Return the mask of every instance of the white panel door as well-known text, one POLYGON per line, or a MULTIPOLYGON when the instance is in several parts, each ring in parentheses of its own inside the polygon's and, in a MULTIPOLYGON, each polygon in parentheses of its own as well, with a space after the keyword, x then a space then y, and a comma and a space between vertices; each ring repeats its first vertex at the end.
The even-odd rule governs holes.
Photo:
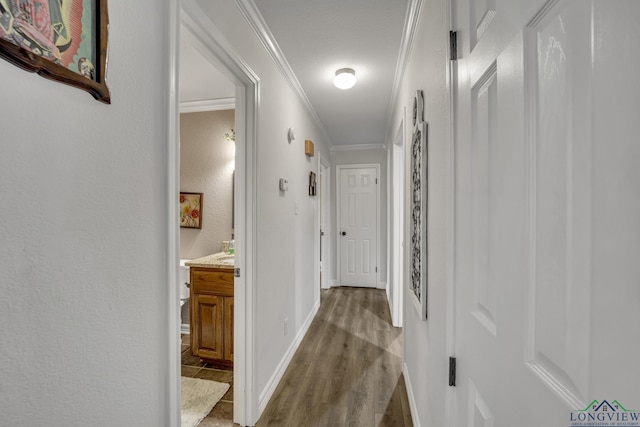
POLYGON ((376 167, 350 167, 342 166, 338 168, 339 176, 339 207, 338 218, 340 271, 339 284, 343 286, 370 287, 377 288, 377 266, 378 240, 377 220, 378 174, 376 167))
POLYGON ((455 96, 455 353, 458 369, 451 424, 460 427, 487 426, 568 426, 599 412, 616 413, 620 420, 640 408, 639 367, 640 340, 636 339, 640 327, 640 143, 640 87, 636 76, 640 63, 637 41, 640 37, 640 0, 453 0, 453 29, 458 31, 459 60, 453 65, 455 96), (600 405, 606 399, 612 406, 600 405))

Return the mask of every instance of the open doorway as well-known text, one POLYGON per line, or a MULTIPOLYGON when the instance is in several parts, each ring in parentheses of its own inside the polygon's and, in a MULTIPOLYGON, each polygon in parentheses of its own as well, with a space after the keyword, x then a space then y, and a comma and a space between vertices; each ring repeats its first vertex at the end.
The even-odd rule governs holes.
MULTIPOLYGON (((258 94, 258 78, 230 48, 221 34, 205 16, 195 2, 186 0, 181 2, 180 16, 175 19, 176 27, 171 30, 175 38, 175 51, 171 53, 172 68, 175 73, 179 64, 179 33, 188 36, 191 45, 207 62, 212 64, 232 85, 235 101, 235 158, 233 186, 233 228, 235 240, 235 254, 233 286, 235 303, 232 317, 233 323, 233 422, 242 425, 251 425, 257 413, 257 397, 253 393, 253 379, 254 283, 253 276, 255 269, 254 242, 255 172, 255 124, 258 94)), ((169 412, 170 425, 180 426, 181 341, 180 336, 180 316, 178 287, 178 260, 180 256, 179 219, 177 204, 180 190, 179 125, 178 93, 172 89, 169 116, 169 149, 168 158, 169 200, 174 199, 175 203, 169 203, 169 256, 176 260, 176 265, 169 268, 169 272, 175 279, 169 292, 171 325, 169 332, 169 412)), ((175 78, 175 83, 178 88, 180 83, 175 78)))
POLYGON ((331 236, 330 223, 330 164, 320 153, 319 158, 319 211, 320 233, 320 289, 326 289, 330 288, 330 241, 329 236, 331 236))
POLYGON ((181 32, 179 81, 180 115, 180 271, 181 339, 181 408, 182 424, 204 417, 203 422, 231 424, 233 420, 233 363, 234 353, 233 326, 234 290, 228 287, 233 284, 234 252, 233 194, 235 165, 235 85, 198 51, 193 34, 184 27, 181 32), (215 282, 202 280, 205 275, 218 278, 215 282))
POLYGON ((395 137, 391 150, 392 177, 391 184, 392 199, 391 216, 391 226, 390 265, 391 269, 389 277, 391 282, 387 290, 387 294, 391 309, 391 314, 393 326, 398 327, 403 327, 403 306, 404 294, 403 290, 404 258, 404 187, 405 174, 404 159, 405 155, 404 146, 404 120, 400 125, 395 137))

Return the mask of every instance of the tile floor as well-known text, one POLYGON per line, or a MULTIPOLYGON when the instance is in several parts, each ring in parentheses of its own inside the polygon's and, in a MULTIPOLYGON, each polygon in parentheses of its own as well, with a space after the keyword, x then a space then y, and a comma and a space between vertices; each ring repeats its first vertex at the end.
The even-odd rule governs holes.
POLYGON ((189 335, 181 335, 182 342, 181 365, 181 375, 185 377, 191 377, 228 383, 231 386, 228 391, 199 425, 199 427, 221 427, 234 426, 232 413, 233 409, 233 371, 213 367, 202 361, 197 357, 192 356, 190 350, 189 335))

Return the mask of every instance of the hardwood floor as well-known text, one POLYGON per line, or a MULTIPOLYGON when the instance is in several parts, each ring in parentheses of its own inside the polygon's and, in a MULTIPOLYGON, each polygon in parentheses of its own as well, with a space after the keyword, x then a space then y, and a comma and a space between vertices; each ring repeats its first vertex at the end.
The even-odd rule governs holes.
POLYGON ((322 292, 320 309, 270 401, 256 426, 332 426, 361 426, 366 427, 413 426, 404 381, 401 371, 402 346, 401 339, 401 329, 392 327, 386 296, 383 290, 360 288, 333 288, 322 292))

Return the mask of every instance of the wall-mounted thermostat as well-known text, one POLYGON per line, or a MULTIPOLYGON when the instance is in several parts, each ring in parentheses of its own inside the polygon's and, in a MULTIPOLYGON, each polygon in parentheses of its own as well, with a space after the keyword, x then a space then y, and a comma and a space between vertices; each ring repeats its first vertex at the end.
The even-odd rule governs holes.
POLYGON ((279 183, 279 189, 282 191, 287 191, 288 189, 288 180, 283 178, 280 178, 279 183))

